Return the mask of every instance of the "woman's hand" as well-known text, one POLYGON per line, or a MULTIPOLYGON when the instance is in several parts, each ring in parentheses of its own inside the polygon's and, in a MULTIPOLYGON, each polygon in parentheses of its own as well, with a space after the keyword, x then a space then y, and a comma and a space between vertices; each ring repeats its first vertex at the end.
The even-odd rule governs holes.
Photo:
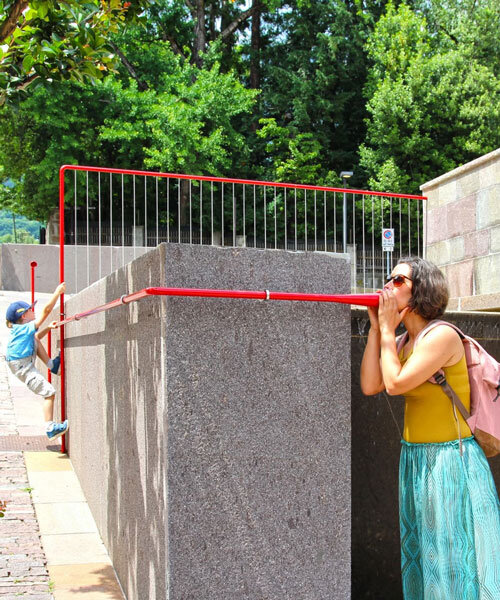
POLYGON ((406 307, 400 312, 399 312, 395 295, 391 289, 387 288, 381 292, 379 301, 378 314, 378 320, 381 331, 389 331, 393 334, 410 308, 406 307))
POLYGON ((368 313, 370 321, 371 329, 377 332, 381 331, 380 330, 380 327, 378 315, 378 307, 373 307, 369 306, 368 309, 368 313))

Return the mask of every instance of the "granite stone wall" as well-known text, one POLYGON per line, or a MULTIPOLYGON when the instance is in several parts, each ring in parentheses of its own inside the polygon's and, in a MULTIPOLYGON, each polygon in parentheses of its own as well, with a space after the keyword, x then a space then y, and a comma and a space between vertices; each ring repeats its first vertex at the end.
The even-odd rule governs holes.
MULTIPOLYGON (((351 598, 351 507, 350 308, 346 305, 190 298, 149 298, 66 325, 66 381, 70 456, 128 599, 213 600, 335 600, 351 598)), ((68 316, 148 286, 204 287, 346 294, 349 290, 349 265, 345 259, 329 254, 170 245, 163 245, 69 299, 66 308, 68 316)))

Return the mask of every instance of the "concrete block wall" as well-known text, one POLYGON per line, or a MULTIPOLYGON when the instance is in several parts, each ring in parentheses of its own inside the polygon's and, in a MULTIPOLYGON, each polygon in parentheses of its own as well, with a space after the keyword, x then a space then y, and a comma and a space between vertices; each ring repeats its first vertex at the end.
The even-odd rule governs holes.
POLYGON ((458 168, 421 186, 422 193, 427 196, 426 233, 426 246, 427 258, 438 265, 446 275, 450 286, 451 298, 449 308, 453 310, 500 310, 500 148, 482 157, 458 168))
MULTIPOLYGON (((0 244, 0 289, 14 291, 27 291, 31 289, 31 274, 30 263, 35 260, 38 265, 35 270, 35 288, 37 292, 52 293, 59 283, 59 245, 19 244, 0 244)), ((119 266, 123 266, 148 251, 146 247, 120 247, 76 246, 66 245, 65 250, 65 277, 68 294, 73 294, 84 289, 96 281, 116 270, 119 266)))
MULTIPOLYGON (((128 600, 160 599, 191 600, 325 600, 350 598, 351 529, 350 392, 350 308, 345 305, 189 298, 150 298, 66 325, 66 381, 70 456, 128 600)), ((219 248, 164 244, 68 300, 66 314, 74 314, 148 286, 201 287, 347 293, 350 286, 348 261, 330 254, 219 248)))

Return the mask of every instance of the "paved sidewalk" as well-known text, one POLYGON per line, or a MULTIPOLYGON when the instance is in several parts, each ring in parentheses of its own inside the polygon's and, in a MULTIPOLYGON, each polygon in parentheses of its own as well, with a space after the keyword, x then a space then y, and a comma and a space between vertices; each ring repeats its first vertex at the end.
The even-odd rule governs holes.
MULTIPOLYGON (((23 453, 19 451, 0 451, 0 500, 4 508, 4 517, 0 519, 0 597, 8 599, 53 600, 49 575, 34 508, 23 453)), ((2 355, 0 359, 0 436, 14 437, 18 434, 9 384, 8 368, 2 355)))
MULTIPOLYGON (((60 453, 60 440, 49 442, 45 435, 41 399, 33 394, 10 373, 4 358, 8 330, 1 321, 9 303, 18 299, 30 301, 30 294, 24 293, 0 291, 0 597, 4 600, 16 600, 23 598, 30 600, 124 600, 108 555, 103 544, 68 456, 60 453)), ((48 294, 37 294, 37 298, 43 306, 48 294)))

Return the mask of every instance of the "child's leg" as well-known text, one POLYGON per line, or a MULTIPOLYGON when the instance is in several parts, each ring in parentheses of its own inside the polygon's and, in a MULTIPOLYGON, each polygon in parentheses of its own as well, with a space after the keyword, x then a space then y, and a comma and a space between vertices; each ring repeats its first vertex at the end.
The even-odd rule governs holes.
POLYGON ((39 342, 37 342, 36 347, 36 354, 39 359, 50 369, 52 373, 58 374, 59 367, 60 363, 60 358, 58 357, 53 358, 49 358, 48 354, 43 345, 39 342))
POLYGON ((42 361, 45 365, 50 366, 49 363, 51 360, 44 346, 39 341, 36 345, 36 350, 38 358, 42 361))
POLYGON ((54 406, 54 401, 55 397, 54 395, 44 399, 43 408, 44 420, 47 422, 52 422, 53 420, 54 406))

